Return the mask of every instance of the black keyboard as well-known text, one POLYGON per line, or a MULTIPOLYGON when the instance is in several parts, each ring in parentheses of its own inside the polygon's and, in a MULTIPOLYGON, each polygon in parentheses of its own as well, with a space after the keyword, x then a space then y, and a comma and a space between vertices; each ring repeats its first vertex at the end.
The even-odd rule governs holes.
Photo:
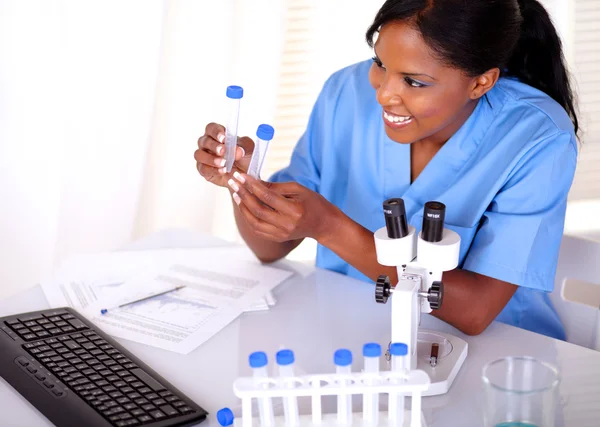
POLYGON ((58 427, 67 426, 105 427, 146 426, 158 427, 194 425, 206 419, 207 412, 187 397, 113 339, 71 308, 60 308, 9 316, 0 319, 0 375, 53 423, 58 427))

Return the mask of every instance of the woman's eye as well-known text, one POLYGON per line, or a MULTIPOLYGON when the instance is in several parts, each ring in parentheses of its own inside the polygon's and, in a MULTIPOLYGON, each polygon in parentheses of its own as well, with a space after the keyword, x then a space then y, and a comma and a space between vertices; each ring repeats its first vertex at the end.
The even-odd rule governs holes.
POLYGON ((421 87, 425 87, 428 86, 415 80, 409 77, 405 77, 405 81, 409 86, 419 88, 421 87))
POLYGON ((380 68, 385 68, 382 63, 379 59, 378 57, 373 57, 372 59, 375 64, 380 68))

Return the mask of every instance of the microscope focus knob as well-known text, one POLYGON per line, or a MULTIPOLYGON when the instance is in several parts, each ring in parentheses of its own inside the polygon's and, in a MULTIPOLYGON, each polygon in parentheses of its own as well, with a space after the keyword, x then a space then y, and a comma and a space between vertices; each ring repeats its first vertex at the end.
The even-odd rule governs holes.
POLYGON ((432 283, 432 284, 428 292, 427 298, 430 305, 431 309, 438 309, 441 307, 443 299, 443 283, 440 281, 436 281, 432 283))
POLYGON ((386 303, 391 294, 391 283, 389 277, 384 275, 379 276, 376 284, 375 293, 375 299, 377 303, 386 303))

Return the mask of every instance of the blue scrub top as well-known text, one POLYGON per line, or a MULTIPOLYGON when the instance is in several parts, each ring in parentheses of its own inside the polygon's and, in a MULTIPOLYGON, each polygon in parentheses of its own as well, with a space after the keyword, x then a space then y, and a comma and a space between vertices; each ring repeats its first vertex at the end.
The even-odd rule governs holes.
MULTIPOLYGON (((554 278, 564 223, 567 196, 573 179, 577 157, 577 146, 572 123, 563 108, 547 95, 514 79, 501 78, 488 94, 480 99, 472 115, 438 152, 414 182, 410 183, 410 145, 397 143, 387 137, 381 115, 382 109, 368 80, 370 60, 345 68, 333 74, 326 82, 313 109, 306 131, 294 149, 289 166, 273 175, 270 180, 276 182, 295 181, 322 195, 357 223, 374 232, 385 225, 382 204, 387 198, 400 197, 404 199, 409 222, 419 231, 421 227, 423 207, 427 201, 435 200, 446 204, 446 227, 461 235, 459 267, 518 285, 518 289, 496 320, 560 339, 565 339, 564 328, 548 297, 554 286, 554 278)), ((324 246, 318 245, 315 265, 367 281, 372 281, 324 246)))

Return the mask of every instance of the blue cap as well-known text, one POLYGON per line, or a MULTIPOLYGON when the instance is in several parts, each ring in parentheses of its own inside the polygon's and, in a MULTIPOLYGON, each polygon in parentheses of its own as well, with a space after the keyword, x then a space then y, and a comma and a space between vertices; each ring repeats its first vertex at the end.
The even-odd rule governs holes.
POLYGON ((352 354, 350 350, 344 349, 338 349, 334 354, 334 361, 335 365, 340 366, 347 366, 351 364, 352 362, 352 354))
POLYGON ((225 407, 218 411, 216 415, 218 421, 221 426, 226 427, 232 425, 234 420, 234 415, 230 408, 225 407))
POLYGON ((269 141, 273 139, 274 133, 274 128, 271 126, 267 124, 262 124, 258 126, 258 128, 256 134, 258 138, 264 141, 269 141))
POLYGON ((233 85, 227 87, 226 96, 231 99, 241 99, 243 96, 243 88, 239 86, 235 86, 233 85))
POLYGON ((381 356, 381 346, 377 343, 368 343, 363 346, 363 356, 368 357, 377 357, 381 356))
POLYGON ((249 363, 251 368, 258 368, 266 366, 268 362, 267 356, 265 352, 259 351, 251 354, 250 353, 249 359, 249 363))
POLYGON ((289 365, 294 363, 294 354, 292 350, 291 350, 283 349, 285 350, 281 350, 276 353, 276 361, 278 365, 289 365))
POLYGON ((389 350, 391 355, 398 356, 402 356, 407 355, 408 351, 408 347, 406 344, 402 343, 392 343, 389 350))

